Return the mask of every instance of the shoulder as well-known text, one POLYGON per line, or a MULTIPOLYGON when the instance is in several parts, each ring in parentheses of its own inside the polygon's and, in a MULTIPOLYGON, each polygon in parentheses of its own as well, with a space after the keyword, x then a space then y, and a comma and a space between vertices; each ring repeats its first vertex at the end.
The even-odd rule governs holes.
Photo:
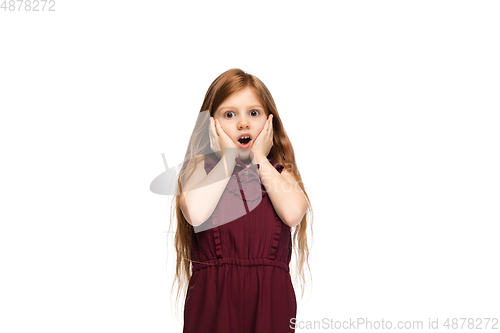
POLYGON ((203 163, 202 164, 207 175, 215 166, 216 166, 219 160, 218 156, 214 153, 209 153, 211 154, 203 155, 202 161, 203 163))
POLYGON ((278 162, 273 160, 270 160, 270 162, 281 175, 288 181, 293 184, 297 183, 297 178, 290 168, 285 166, 278 162))
POLYGON ((285 167, 281 164, 280 163, 271 161, 271 163, 278 172, 282 173, 282 172, 284 168, 285 167))
POLYGON ((273 159, 269 159, 270 164, 279 172, 282 173, 282 172, 284 168, 284 166, 275 160, 273 159))

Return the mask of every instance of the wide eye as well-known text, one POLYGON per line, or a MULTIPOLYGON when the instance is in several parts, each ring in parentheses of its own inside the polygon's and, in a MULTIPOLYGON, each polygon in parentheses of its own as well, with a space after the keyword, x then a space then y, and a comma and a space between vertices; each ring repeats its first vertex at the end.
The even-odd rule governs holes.
POLYGON ((260 112, 259 111, 254 109, 254 110, 251 111, 251 114, 257 116, 260 112))
MULTIPOLYGON (((228 118, 227 115, 232 113, 233 114, 235 113, 231 111, 230 111, 226 113, 225 112, 224 117, 228 118)), ((232 118, 234 117, 229 117, 229 119, 232 118)))

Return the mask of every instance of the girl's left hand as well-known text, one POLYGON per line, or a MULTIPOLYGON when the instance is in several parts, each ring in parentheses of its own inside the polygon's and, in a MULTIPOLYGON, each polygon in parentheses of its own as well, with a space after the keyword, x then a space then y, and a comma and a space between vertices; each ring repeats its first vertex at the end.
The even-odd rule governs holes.
POLYGON ((250 149, 255 155, 261 155, 267 157, 273 145, 273 129, 272 124, 273 116, 274 115, 270 114, 263 128, 257 137, 254 141, 250 149))

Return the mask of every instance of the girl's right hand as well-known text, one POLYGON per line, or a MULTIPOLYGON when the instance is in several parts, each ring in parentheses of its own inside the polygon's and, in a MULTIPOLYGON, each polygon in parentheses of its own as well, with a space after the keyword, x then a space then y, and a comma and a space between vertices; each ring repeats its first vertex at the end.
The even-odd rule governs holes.
POLYGON ((210 117, 210 128, 209 132, 210 142, 210 148, 221 158, 220 154, 224 155, 225 153, 230 152, 235 153, 237 158, 239 155, 239 150, 237 146, 229 136, 225 132, 220 125, 221 124, 212 117, 210 117))

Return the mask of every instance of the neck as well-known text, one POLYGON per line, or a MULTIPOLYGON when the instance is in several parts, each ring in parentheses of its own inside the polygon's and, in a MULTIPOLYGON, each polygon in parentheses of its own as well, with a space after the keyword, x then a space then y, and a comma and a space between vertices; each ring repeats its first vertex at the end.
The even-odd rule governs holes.
MULTIPOLYGON (((240 159, 246 166, 250 166, 250 165, 258 163, 254 160, 256 159, 251 159, 250 157, 246 159, 241 159, 240 157, 240 159)), ((221 157, 221 153, 219 152, 215 152, 216 156, 220 159, 221 157)))
POLYGON ((243 159, 245 160, 241 159, 241 161, 247 166, 248 166, 252 165, 252 161, 249 157, 248 159, 243 159))

